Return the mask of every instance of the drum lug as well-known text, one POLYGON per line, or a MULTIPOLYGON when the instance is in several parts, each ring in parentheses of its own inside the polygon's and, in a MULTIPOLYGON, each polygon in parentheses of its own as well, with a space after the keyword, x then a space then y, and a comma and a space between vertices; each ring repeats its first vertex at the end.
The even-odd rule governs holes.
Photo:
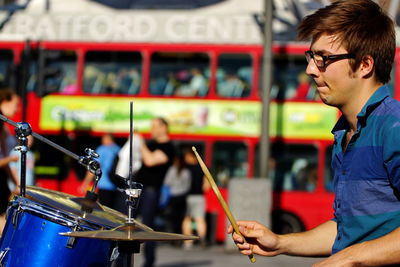
MULTIPOLYGON (((76 242, 76 238, 74 237, 69 237, 67 240, 66 248, 68 248, 72 249, 74 246, 76 242)), ((70 229, 73 231, 76 231, 80 228, 78 227, 80 226, 76 225, 70 229)))
POLYGON ((12 223, 14 227, 17 225, 18 219, 18 215, 21 213, 22 209, 20 205, 18 208, 14 213, 12 219, 12 223))
POLYGON ((76 238, 74 237, 69 237, 67 241, 66 248, 68 248, 72 249, 74 247, 76 238))
POLYGON ((119 255, 118 247, 114 247, 114 248, 110 257, 110 262, 113 262, 118 259, 119 255))
POLYGON ((0 251, 0 267, 1 267, 5 266, 3 264, 3 260, 5 259, 6 255, 10 250, 10 248, 6 248, 2 251, 0 251))

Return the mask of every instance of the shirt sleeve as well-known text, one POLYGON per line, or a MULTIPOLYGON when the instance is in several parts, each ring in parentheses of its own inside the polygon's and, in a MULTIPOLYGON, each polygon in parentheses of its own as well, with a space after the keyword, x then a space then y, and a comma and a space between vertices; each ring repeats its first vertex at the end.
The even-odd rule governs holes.
POLYGON ((394 122, 388 127, 384 135, 383 148, 383 158, 386 169, 388 173, 388 176, 391 183, 399 192, 400 190, 400 122, 394 122))

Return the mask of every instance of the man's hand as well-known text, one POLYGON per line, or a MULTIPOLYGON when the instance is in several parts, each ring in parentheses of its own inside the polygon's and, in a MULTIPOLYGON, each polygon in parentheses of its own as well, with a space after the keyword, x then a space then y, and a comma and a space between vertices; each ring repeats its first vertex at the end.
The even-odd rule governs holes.
POLYGON ((246 239, 247 243, 244 242, 243 238, 234 232, 232 225, 228 229, 228 233, 233 233, 232 236, 233 240, 239 249, 240 253, 244 255, 249 255, 253 253, 264 256, 274 256, 282 253, 279 249, 279 236, 275 234, 266 227, 258 222, 252 221, 237 221, 241 233, 246 239))

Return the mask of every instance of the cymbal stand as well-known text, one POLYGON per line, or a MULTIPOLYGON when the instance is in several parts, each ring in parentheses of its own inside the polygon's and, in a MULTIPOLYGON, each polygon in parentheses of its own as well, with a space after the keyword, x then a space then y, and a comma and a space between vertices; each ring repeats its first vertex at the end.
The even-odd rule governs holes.
POLYGON ((26 192, 26 156, 28 149, 28 144, 27 146, 28 140, 27 138, 32 132, 31 126, 27 123, 24 123, 20 122, 21 123, 17 123, 17 125, 15 128, 16 136, 19 142, 19 145, 15 147, 15 150, 20 152, 20 194, 23 198, 24 197, 26 192))
MULTIPOLYGON (((130 102, 130 120, 129 153, 129 172, 127 181, 128 188, 124 190, 124 191, 127 196, 128 216, 126 219, 125 225, 130 225, 134 226, 134 210, 138 208, 140 196, 143 188, 143 185, 134 181, 133 166, 132 167, 133 135, 133 102, 130 102)), ((133 266, 133 253, 139 253, 140 249, 140 243, 137 241, 118 241, 118 250, 123 256, 123 266, 129 267, 133 266)))
POLYGON ((32 131, 29 123, 23 122, 17 123, 9 119, 5 115, 0 114, 0 120, 1 120, 15 127, 15 130, 18 138, 22 144, 19 146, 21 150, 21 177, 20 186, 21 196, 25 196, 26 190, 26 162, 27 142, 27 136, 31 135, 35 138, 49 145, 70 157, 78 161, 78 163, 86 167, 86 169, 96 175, 96 180, 92 190, 87 192, 87 196, 85 196, 91 200, 94 198, 97 199, 97 196, 94 191, 100 178, 102 173, 99 162, 95 159, 99 157, 94 151, 88 148, 86 150, 85 148, 86 156, 79 156, 42 136, 32 131))
POLYGON ((93 150, 89 148, 85 149, 86 156, 81 156, 78 161, 81 164, 86 167, 86 169, 90 172, 95 175, 95 177, 93 185, 90 191, 86 191, 86 193, 85 198, 89 199, 93 201, 97 201, 98 196, 95 192, 95 190, 100 179, 102 175, 102 173, 101 168, 99 162, 95 159, 99 158, 99 155, 93 150))

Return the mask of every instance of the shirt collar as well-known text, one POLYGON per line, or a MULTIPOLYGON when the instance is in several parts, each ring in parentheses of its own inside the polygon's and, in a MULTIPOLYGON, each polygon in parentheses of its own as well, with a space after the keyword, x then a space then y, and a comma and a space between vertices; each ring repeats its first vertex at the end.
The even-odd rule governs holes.
MULTIPOLYGON (((360 112, 358 113, 357 118, 359 122, 365 122, 368 116, 385 98, 389 96, 389 90, 387 86, 388 85, 384 85, 380 87, 379 87, 369 99, 360 112)), ((331 132, 334 134, 339 131, 343 130, 347 130, 349 127, 349 125, 346 119, 342 114, 341 116, 333 128, 331 132)))

